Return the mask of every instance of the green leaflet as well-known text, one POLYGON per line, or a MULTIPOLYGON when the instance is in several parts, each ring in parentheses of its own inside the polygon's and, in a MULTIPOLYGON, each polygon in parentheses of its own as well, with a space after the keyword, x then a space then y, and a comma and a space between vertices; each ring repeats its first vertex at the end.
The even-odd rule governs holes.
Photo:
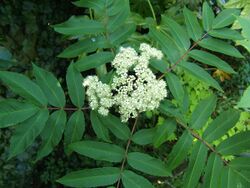
POLYGON ((250 158, 248 157, 238 157, 236 158, 231 161, 230 160, 229 166, 233 168, 234 169, 243 170, 250 171, 250 158))
POLYGON ((150 63, 149 65, 153 68, 161 72, 161 73, 165 73, 169 67, 169 62, 168 62, 165 60, 163 60, 151 59, 149 63, 150 63))
POLYGON ((196 77, 200 80, 206 83, 211 86, 220 91, 224 91, 222 89, 216 80, 212 78, 212 76, 204 70, 204 69, 197 65, 193 63, 185 62, 180 62, 182 63, 178 64, 179 66, 190 73, 196 77))
POLYGON ((250 181, 249 174, 247 178, 246 174, 250 172, 240 171, 235 171, 235 169, 226 166, 221 169, 222 173, 221 183, 220 187, 225 187, 229 188, 242 187, 247 188, 249 185, 250 181))
POLYGON ((136 152, 129 152, 131 153, 128 153, 127 161, 128 159, 128 164, 135 169, 148 174, 155 176, 159 176, 163 177, 167 176, 171 176, 171 172, 170 171, 163 162, 158 159, 154 158, 147 154, 136 152))
POLYGON ((159 147, 165 142, 166 142, 170 135, 171 136, 173 134, 176 128, 176 121, 175 121, 172 119, 167 119, 162 123, 164 124, 160 124, 156 126, 156 130, 153 138, 153 143, 154 147, 158 148, 159 147))
POLYGON ((141 176, 134 173, 134 172, 127 170, 125 170, 122 174, 122 182, 125 188, 154 188, 154 187, 148 180, 141 176))
POLYGON ((72 172, 57 180, 57 182, 58 182, 64 185, 72 187, 86 187, 88 188, 93 187, 106 186, 114 184, 118 179, 120 175, 120 169, 115 167, 104 167, 102 168, 86 169, 78 171, 72 172))
POLYGON ((186 174, 184 181, 184 188, 193 188, 197 186, 199 179, 203 171, 205 165, 207 154, 207 149, 205 145, 201 142, 199 141, 198 140, 196 144, 195 144, 190 157, 189 160, 188 168, 185 174, 186 174))
POLYGON ((66 128, 64 134, 64 141, 66 145, 68 145, 77 141, 81 140, 83 136, 85 129, 85 120, 83 112, 80 110, 76 111, 75 111, 70 117, 67 123, 66 128))
POLYGON ((250 140, 250 131, 244 131, 246 132, 241 132, 230 137, 220 143, 217 147, 217 151, 222 154, 225 155, 232 155, 239 154, 250 149, 250 144, 249 146, 250 140))
POLYGON ((249 19, 243 17, 239 17, 237 18, 242 28, 242 33, 245 38, 249 40, 250 40, 250 23, 249 19))
POLYGON ((238 31, 227 28, 224 28, 220 29, 212 30, 208 32, 209 34, 210 35, 217 38, 224 39, 236 40, 240 40, 244 39, 240 33, 238 31))
POLYGON ((250 108, 250 86, 248 86, 248 88, 244 91, 243 95, 237 105, 237 107, 244 108, 250 108))
POLYGON ((163 100, 160 105, 159 109, 162 113, 167 115, 171 117, 174 117, 182 121, 182 122, 186 122, 186 121, 180 109, 176 107, 173 103, 168 100, 163 100))
POLYGON ((16 100, 11 99, 7 99, 0 102, 0 128, 3 128, 15 125, 22 122, 30 117, 36 113, 39 109, 37 106, 35 106, 32 104, 20 102, 16 100))
POLYGON ((36 160, 39 160, 44 157, 51 153, 54 147, 59 143, 61 139, 65 128, 66 120, 66 112, 63 110, 59 110, 54 112, 50 115, 50 116, 43 131, 42 131, 41 135, 43 142, 41 147, 39 151, 38 152, 36 160))
POLYGON ((48 100, 49 104, 50 104, 57 107, 63 107, 65 104, 65 97, 64 92, 59 82, 52 73, 49 72, 33 64, 34 76, 35 74, 37 84, 38 84, 43 91, 48 100))
POLYGON ((84 71, 91 69, 96 68, 100 66, 113 60, 114 56, 113 53, 109 52, 100 52, 87 56, 80 58, 76 63, 75 61, 75 66, 77 70, 81 72, 84 71))
POLYGON ((109 39, 111 44, 118 46, 119 45, 125 41, 134 33, 136 29, 136 25, 133 23, 128 23, 130 24, 125 24, 120 27, 113 32, 109 34, 109 39))
POLYGON ((218 57, 210 53, 204 51, 198 50, 191 50, 188 55, 194 59, 202 63, 210 65, 218 68, 219 69, 229 73, 236 73, 229 64, 224 61, 218 57))
POLYGON ((74 4, 74 5, 78 7, 91 8, 95 10, 96 11, 102 11, 105 7, 105 1, 101 0, 79 0, 72 3, 74 4))
POLYGON ((147 145, 153 143, 153 139, 155 131, 155 128, 150 128, 148 129, 142 129, 136 132, 135 133, 132 138, 132 141, 137 144, 140 145, 147 145))
POLYGON ((11 138, 10 143, 10 150, 9 159, 23 152, 26 148, 32 144, 36 137, 40 134, 44 127, 48 118, 49 114, 48 110, 46 109, 41 109, 40 111, 30 118, 21 123, 16 129, 14 134, 11 138))
POLYGON ((81 35, 92 35, 101 33, 105 31, 104 25, 100 22, 93 20, 91 20, 85 17, 81 17, 71 16, 68 20, 62 23, 54 25, 53 27, 56 32, 66 35, 72 35, 76 36, 81 35))
POLYGON ((63 58, 73 58, 81 55, 84 53, 88 53, 96 51, 99 48, 108 48, 112 46, 108 43, 110 42, 102 36, 98 36, 94 37, 95 36, 88 38, 87 38, 83 40, 79 40, 79 41, 73 44, 66 48, 63 52, 58 55, 58 57, 63 58))
POLYGON ((90 114, 90 118, 92 127, 95 133, 98 138, 103 140, 107 142, 112 142, 110 141, 109 132, 106 126, 104 126, 104 125, 101 121, 99 117, 98 112, 94 111, 91 111, 90 114))
POLYGON ((179 105, 182 106, 184 97, 184 89, 179 78, 174 74, 170 72, 168 73, 167 73, 165 77, 166 77, 166 80, 169 88, 174 97, 178 102, 179 105))
POLYGON ((187 156, 190 149, 192 145, 192 140, 193 140, 191 135, 186 131, 185 131, 174 146, 172 150, 168 156, 168 158, 166 166, 172 170, 176 168, 177 166, 181 164, 181 163, 187 156))
POLYGON ((213 11, 211 7, 209 6, 207 2, 204 2, 202 8, 202 19, 203 27, 205 31, 209 31, 212 27, 215 16, 213 11))
POLYGON ((106 116, 98 115, 98 116, 102 123, 103 124, 118 138, 125 141, 129 139, 130 135, 130 129, 129 129, 127 124, 121 122, 120 118, 117 117, 109 113, 108 116, 106 116))
POLYGON ((194 129, 199 129, 203 127, 206 123, 208 120, 208 119, 214 110, 216 106, 217 98, 215 95, 212 95, 200 101, 193 112, 191 118, 190 123, 190 127, 194 129))
POLYGON ((237 122, 238 121, 240 116, 240 112, 232 109, 230 109, 226 111, 221 113, 217 118, 212 121, 206 129, 203 135, 203 137, 207 142, 211 142, 218 139, 227 133, 227 131, 233 127, 237 122))
POLYGON ((213 153, 211 154, 210 155, 207 164, 207 166, 205 170, 205 174, 204 179, 205 179, 204 183, 204 187, 209 188, 221 187, 220 186, 221 173, 220 169, 222 169, 223 165, 223 163, 221 159, 217 154, 213 153))
POLYGON ((33 82, 27 77, 21 74, 12 72, 4 71, 0 71, 0 78, 4 84, 8 86, 14 93, 18 94, 23 97, 35 103, 36 104, 45 106, 47 103, 48 102, 43 92, 39 86, 33 82))
POLYGON ((107 25, 107 31, 110 33, 114 31, 121 26, 122 26, 129 16, 130 14, 130 9, 129 0, 115 0, 111 1, 108 1, 114 5, 112 5, 108 6, 107 13, 109 17, 109 19, 107 25))
POLYGON ((174 39, 180 47, 181 49, 188 50, 190 46, 190 41, 188 36, 185 30, 185 29, 172 19, 168 17, 163 15, 162 18, 162 25, 166 25, 169 30, 170 34, 172 35, 174 39))
POLYGON ((162 51, 167 57, 170 62, 175 63, 179 58, 182 54, 180 54, 180 50, 175 40, 166 33, 163 34, 161 31, 162 30, 157 29, 156 27, 150 26, 149 31, 149 37, 151 38, 158 43, 159 43, 160 46, 162 51))
POLYGON ((236 16, 240 14, 240 10, 238 9, 226 9, 222 11, 221 11, 216 17, 213 22, 213 29, 215 29, 222 28, 231 24, 235 21, 236 17, 236 16))
POLYGON ((79 141, 81 142, 76 142, 69 145, 69 148, 74 151, 82 155, 92 158, 96 160, 102 160, 112 162, 121 162, 124 156, 125 152, 125 150, 119 146, 102 142, 90 141, 79 141))
POLYGON ((79 108, 80 108, 84 105, 85 95, 84 87, 82 86, 83 80, 83 78, 80 72, 77 71, 75 67, 75 64, 71 63, 68 68, 67 71, 66 75, 66 79, 69 96, 73 104, 79 108))
POLYGON ((189 10, 189 9, 185 7, 183 10, 183 12, 184 16, 187 29, 188 33, 189 36, 195 41, 197 41, 202 38, 202 36, 203 32, 197 19, 193 12, 189 10))
POLYGON ((240 58, 244 58, 240 52, 234 47, 226 42, 222 41, 222 40, 210 38, 206 38, 199 42, 198 45, 204 48, 208 49, 212 51, 221 53, 234 57, 240 58))

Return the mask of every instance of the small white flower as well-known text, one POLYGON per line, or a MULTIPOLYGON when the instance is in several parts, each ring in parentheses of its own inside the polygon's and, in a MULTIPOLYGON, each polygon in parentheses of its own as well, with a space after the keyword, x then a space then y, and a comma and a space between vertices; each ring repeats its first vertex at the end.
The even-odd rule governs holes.
POLYGON ((98 80, 97 76, 90 76, 85 79, 82 86, 87 87, 87 95, 90 103, 90 107, 94 110, 98 110, 98 114, 99 113, 103 115, 108 115, 109 110, 112 106, 116 107, 118 111, 121 115, 121 120, 124 122, 128 121, 129 118, 135 118, 138 114, 138 113, 158 108, 161 100, 167 96, 166 83, 162 80, 157 80, 155 76, 148 66, 150 58, 156 58, 160 60, 163 56, 162 52, 148 45, 149 44, 141 43, 140 48, 141 53, 139 56, 133 48, 129 47, 125 48, 121 47, 120 51, 112 62, 112 66, 116 69, 116 74, 113 78, 112 82, 110 86, 105 84, 98 80))

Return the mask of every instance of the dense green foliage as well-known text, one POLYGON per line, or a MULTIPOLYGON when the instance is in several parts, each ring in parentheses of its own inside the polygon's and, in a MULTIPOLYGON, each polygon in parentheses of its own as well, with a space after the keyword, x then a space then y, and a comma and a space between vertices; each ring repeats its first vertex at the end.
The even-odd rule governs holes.
MULTIPOLYGON (((3 131, 0 135, 8 135, 11 130, 10 146, 4 159, 21 158, 23 152, 32 149, 34 162, 39 165, 40 160, 48 159, 42 164, 49 167, 59 163, 60 168, 53 168, 42 176, 45 187, 63 185, 73 187, 104 187, 108 186, 129 188, 134 187, 183 187, 187 188, 200 187, 249 187, 250 183, 249 153, 250 149, 249 113, 250 89, 245 90, 242 99, 237 98, 226 104, 229 93, 225 88, 235 85, 246 87, 249 82, 248 78, 237 78, 245 72, 247 77, 250 70, 246 51, 235 47, 235 43, 240 44, 244 40, 246 45, 250 40, 249 31, 250 21, 241 16, 241 9, 227 8, 215 13, 214 7, 207 2, 202 3, 200 12, 198 12, 198 2, 187 8, 184 0, 182 5, 175 5, 167 1, 89 0, 80 0, 73 3, 84 15, 74 15, 62 23, 54 24, 57 20, 53 18, 53 29, 71 41, 71 44, 58 54, 56 49, 48 55, 43 51, 44 58, 53 59, 57 54, 60 59, 55 62, 38 63, 46 59, 35 60, 39 56, 30 52, 41 49, 34 47, 37 34, 27 33, 33 39, 22 39, 34 43, 22 46, 28 53, 10 48, 13 41, 6 38, 5 46, 11 50, 17 60, 13 62, 13 58, 5 48, 1 48, 1 62, 7 66, 0 66, 0 79, 3 84, 4 97, 0 101, 0 127, 3 131), (137 49, 143 41, 159 49, 164 53, 164 59, 160 61, 154 60, 150 62, 150 66, 159 79, 164 79, 168 86, 169 96, 161 102, 159 109, 141 114, 135 119, 122 123, 115 110, 107 116, 102 116, 88 107, 82 82, 87 75, 97 74, 103 82, 109 83, 115 73, 109 64, 122 46, 131 46, 137 49), (69 63, 62 72, 54 71, 61 61, 69 63), (32 71, 27 75, 16 72, 23 68, 30 68, 33 60, 32 71), (231 27, 237 20, 243 29, 231 27), (245 62, 241 67, 234 65, 234 61, 245 62), (226 83, 219 82, 230 77, 234 78, 226 83), (45 181, 54 181, 53 185, 45 181), (33 50, 26 50, 27 45, 33 50)), ((44 9, 52 10, 55 5, 39 4, 39 6, 29 2, 36 11, 44 9)), ((56 34, 51 31, 50 41, 55 36, 61 40, 56 34)), ((39 29, 28 29, 29 32, 40 32, 39 29)), ((23 14, 32 19, 31 15, 23 10, 23 14)), ((43 169, 42 165, 37 170, 38 175, 43 169)), ((10 24, 7 20, 2 25, 10 24)), ((27 21, 28 25, 35 21, 27 21)), ((16 32, 7 36, 15 36, 16 32)), ((12 24, 9 28, 16 28, 12 24)))

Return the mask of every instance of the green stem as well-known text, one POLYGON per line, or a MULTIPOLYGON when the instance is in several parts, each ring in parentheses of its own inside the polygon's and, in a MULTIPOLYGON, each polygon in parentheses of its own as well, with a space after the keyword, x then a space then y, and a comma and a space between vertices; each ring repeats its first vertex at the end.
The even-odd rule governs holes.
POLYGON ((131 143, 132 137, 134 133, 139 117, 139 116, 138 114, 137 118, 136 118, 132 128, 130 136, 127 143, 125 152, 124 156, 120 170, 120 176, 117 183, 116 188, 119 188, 120 186, 121 177, 122 173, 124 170, 125 164, 127 160, 127 158, 129 147, 131 143))
POLYGON ((89 8, 90 19, 93 20, 93 13, 91 8, 89 8))
POLYGON ((182 62, 182 61, 188 54, 191 50, 197 46, 199 42, 207 36, 208 32, 206 33, 197 41, 180 57, 175 63, 170 66, 168 70, 159 77, 158 80, 162 79, 167 73, 172 71, 172 70, 176 68, 177 65, 181 62, 182 62))
POLYGON ((89 107, 78 108, 66 107, 61 107, 63 108, 57 107, 47 107, 48 110, 57 110, 72 111, 76 111, 80 109, 83 110, 87 110, 91 108, 89 107))
POLYGON ((156 22, 157 21, 156 18, 154 10, 152 5, 150 1, 151 0, 147 0, 149 6, 151 10, 153 18, 155 21, 156 22))

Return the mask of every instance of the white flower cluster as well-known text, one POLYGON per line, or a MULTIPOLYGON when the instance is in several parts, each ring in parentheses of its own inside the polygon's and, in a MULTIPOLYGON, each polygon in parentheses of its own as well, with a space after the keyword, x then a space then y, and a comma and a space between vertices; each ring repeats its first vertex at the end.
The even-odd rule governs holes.
POLYGON ((86 94, 88 97, 88 99, 90 102, 89 106, 90 104, 91 109, 96 110, 98 110, 99 113, 105 116, 108 115, 109 110, 108 110, 113 104, 112 94, 110 86, 99 81, 97 76, 89 76, 84 80, 83 85, 84 87, 88 87, 86 94))
POLYGON ((84 81, 84 86, 88 86, 87 95, 89 99, 90 103, 90 107, 93 109, 98 109, 98 112, 104 115, 108 115, 108 109, 112 106, 116 106, 121 116, 122 121, 125 122, 130 118, 134 118, 141 112, 154 109, 158 107, 161 100, 167 96, 166 83, 162 80, 157 80, 155 76, 148 66, 150 58, 154 58, 161 59, 163 56, 162 52, 148 45, 149 44, 142 43, 140 47, 141 54, 139 56, 134 49, 130 47, 125 48, 121 47, 120 51, 112 62, 113 67, 116 69, 116 74, 113 78, 112 82, 110 86, 106 84, 101 83, 96 76, 91 76, 87 77, 84 81))

